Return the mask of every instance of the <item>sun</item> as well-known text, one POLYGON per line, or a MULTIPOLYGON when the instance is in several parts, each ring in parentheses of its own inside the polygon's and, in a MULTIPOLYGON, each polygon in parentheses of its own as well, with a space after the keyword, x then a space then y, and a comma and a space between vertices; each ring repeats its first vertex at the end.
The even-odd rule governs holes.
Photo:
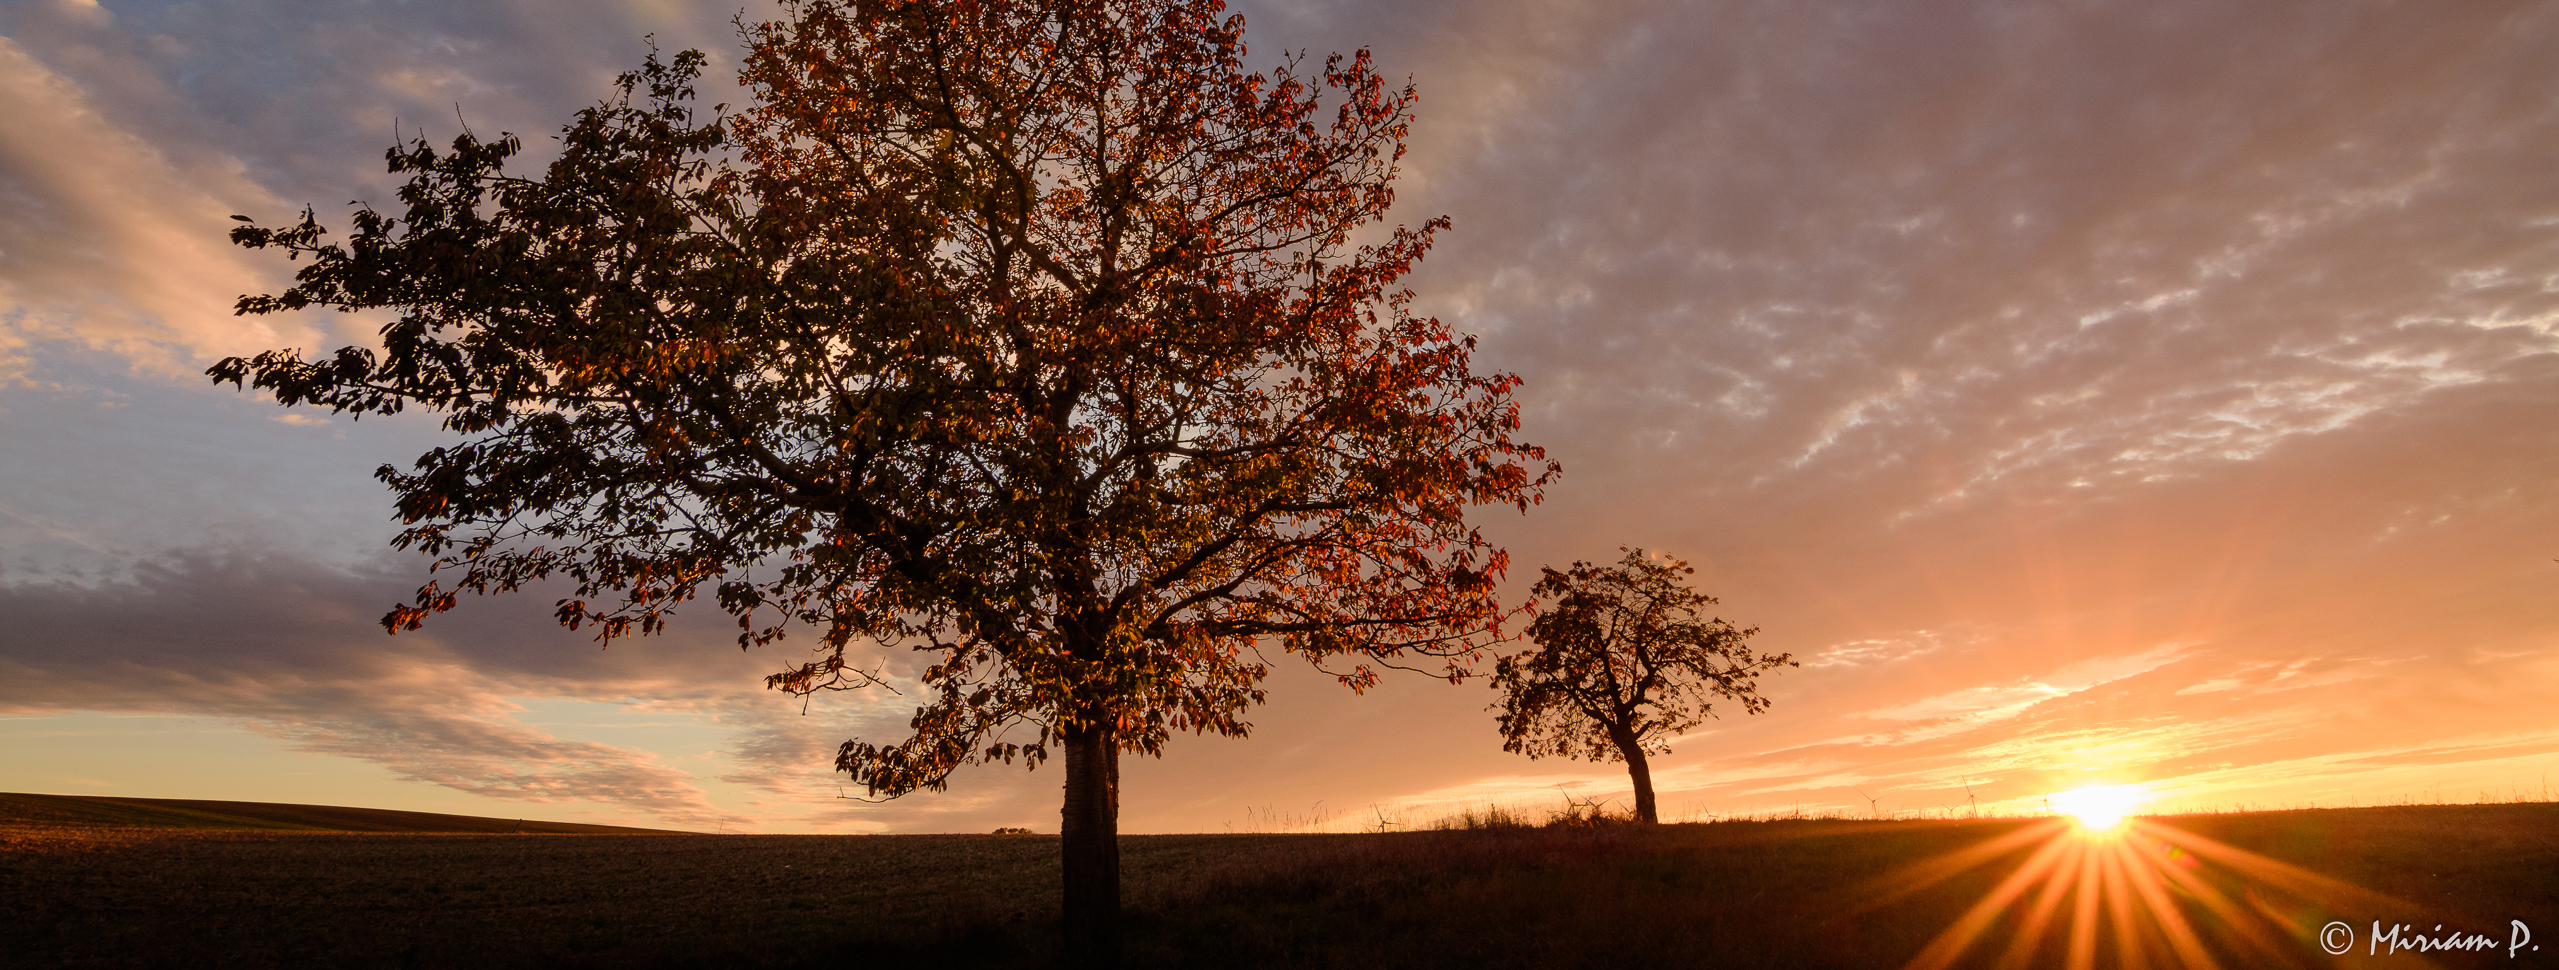
POLYGON ((2104 965, 2208 967, 2299 964, 2302 940, 2290 912, 2349 911, 2385 899, 2368 890, 2203 837, 2162 821, 2129 816, 2150 798, 2143 785, 2085 787, 2048 796, 2053 808, 2076 819, 2047 818, 1984 833, 1992 837, 1887 875, 1875 883, 1873 909, 1970 871, 2023 858, 1905 965, 1905 970, 1948 970, 1962 966, 2094 968, 2103 949, 2113 951, 2104 965), (2276 909, 2269 901, 2288 897, 2313 910, 2276 909))
POLYGON ((2051 798, 2054 807, 2064 813, 2075 817, 2082 828, 2090 832, 2104 832, 2114 830, 2132 810, 2144 800, 2142 792, 2132 786, 2088 786, 2055 794, 2051 798))

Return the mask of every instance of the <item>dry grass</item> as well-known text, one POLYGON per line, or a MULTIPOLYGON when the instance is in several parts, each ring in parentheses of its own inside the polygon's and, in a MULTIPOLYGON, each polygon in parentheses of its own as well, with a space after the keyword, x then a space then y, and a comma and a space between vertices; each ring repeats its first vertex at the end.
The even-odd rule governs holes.
MULTIPOLYGON (((1051 957, 1057 878, 1054 838, 1015 836, 439 836, 45 828, 16 826, 0 866, 0 963, 31 966, 1042 966, 1051 957)), ((2036 822, 1791 820, 1660 826, 1513 826, 1369 835, 1130 836, 1124 843, 1131 964, 1141 966, 1350 967, 1900 966, 2015 865, 2022 851, 1887 905, 1872 906, 1880 877, 2036 822)), ((2541 804, 2360 809, 2188 817, 2164 822, 2397 897, 2408 912, 2346 913, 2351 919, 2409 921, 2437 912, 2497 927, 2518 918, 2559 939, 2559 806, 2541 804)), ((2304 938, 2301 965, 2330 965, 2304 938)))
POLYGON ((830 837, 798 836, 435 835, 42 828, 15 826, 0 862, 0 935, 15 966, 540 966, 769 965, 806 961, 858 939, 914 950, 1049 915, 1055 911, 1056 862, 1053 840, 987 836, 830 837))

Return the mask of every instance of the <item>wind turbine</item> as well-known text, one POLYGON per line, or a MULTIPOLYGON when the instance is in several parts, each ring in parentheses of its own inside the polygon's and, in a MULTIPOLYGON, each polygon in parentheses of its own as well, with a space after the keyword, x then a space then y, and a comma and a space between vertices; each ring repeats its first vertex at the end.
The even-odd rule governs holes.
POLYGON ((1965 782, 1970 810, 1970 817, 1978 820, 1978 806, 1977 795, 1967 777, 1965 782))
POLYGON ((1879 806, 1880 798, 1877 796, 1870 796, 1863 792, 1861 788, 1852 788, 1862 797, 1866 797, 1870 802, 1870 815, 1875 818, 1880 819, 1879 806))

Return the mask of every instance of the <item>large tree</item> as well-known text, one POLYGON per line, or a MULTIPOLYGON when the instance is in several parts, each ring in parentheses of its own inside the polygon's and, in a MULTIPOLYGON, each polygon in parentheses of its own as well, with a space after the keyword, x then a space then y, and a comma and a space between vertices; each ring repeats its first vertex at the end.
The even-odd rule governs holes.
POLYGON ((1759 673, 1782 666, 1799 666, 1789 654, 1753 655, 1746 642, 1758 629, 1743 629, 1701 612, 1718 600, 1688 588, 1682 579, 1695 571, 1683 560, 1653 556, 1630 549, 1620 563, 1604 566, 1578 561, 1565 573, 1547 567, 1533 592, 1543 603, 1528 632, 1536 648, 1499 658, 1492 685, 1505 693, 1496 708, 1506 750, 1529 755, 1625 761, 1632 780, 1637 818, 1648 825, 1659 820, 1647 755, 1667 752, 1669 738, 1698 726, 1714 714, 1713 699, 1728 698, 1750 715, 1765 711, 1769 702, 1756 691, 1759 673))
POLYGON ((1242 22, 1211 0, 806 0, 746 30, 745 109, 707 118, 692 103, 699 53, 650 60, 564 130, 560 155, 539 179, 506 174, 519 140, 412 141, 389 152, 405 211, 357 210, 349 244, 333 244, 309 211, 290 228, 237 227, 235 240, 308 259, 289 292, 241 300, 244 314, 317 307, 392 311, 380 344, 309 361, 289 349, 218 363, 213 378, 272 391, 281 402, 359 413, 433 409, 460 441, 376 474, 397 493, 401 546, 425 551, 445 575, 383 620, 395 632, 454 606, 456 592, 498 593, 553 578, 574 584, 557 617, 611 637, 659 630, 670 610, 708 590, 739 625, 741 648, 813 633, 817 653, 768 681, 792 692, 865 687, 864 650, 912 647, 923 693, 909 738, 845 742, 836 763, 877 796, 940 788, 960 765, 1064 758, 1065 925, 1070 953, 1108 959, 1118 944, 1117 757, 1159 751, 1176 729, 1242 736, 1275 644, 1364 689, 1383 667, 1423 667, 1454 677, 1505 616, 1494 589, 1508 562, 1465 518, 1474 505, 1530 506, 1557 469, 1515 434, 1514 376, 1472 370, 1473 339, 1411 312, 1397 284, 1447 222, 1367 232, 1388 210, 1415 93, 1385 85, 1365 53, 1247 74, 1242 22))

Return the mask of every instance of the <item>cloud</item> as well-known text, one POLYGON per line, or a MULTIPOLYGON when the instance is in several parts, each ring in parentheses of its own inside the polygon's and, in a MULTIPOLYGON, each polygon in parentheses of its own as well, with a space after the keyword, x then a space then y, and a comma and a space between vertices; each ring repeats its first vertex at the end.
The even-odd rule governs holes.
MULTIPOLYGON (((762 676, 789 659, 790 643, 745 654, 718 615, 681 615, 666 634, 615 642, 608 650, 551 622, 542 593, 471 599, 417 631, 386 637, 376 619, 417 584, 415 562, 388 556, 349 570, 290 554, 199 551, 146 554, 121 579, 0 584, 0 711, 27 717, 75 710, 219 717, 307 752, 377 764, 403 779, 487 797, 538 803, 577 801, 617 806, 689 828, 966 831, 1037 820, 1050 785, 1023 778, 1020 765, 966 771, 951 791, 881 803, 861 801, 833 768, 833 748, 847 737, 901 737, 911 705, 884 691, 832 694, 804 700, 763 689, 762 676), (716 740, 710 751, 674 751, 591 740, 541 710, 561 701, 603 706, 593 710, 647 715, 716 740)), ((876 661, 907 697, 916 694, 910 657, 885 654, 876 661)))
POLYGON ((311 339, 306 327, 232 319, 229 304, 242 292, 269 286, 281 275, 229 246, 222 235, 229 213, 282 207, 233 166, 185 166, 99 116, 86 92, 31 57, 20 45, 0 36, 0 100, 12 105, 11 122, 0 131, 0 230, 0 378, 20 376, 31 341, 64 340, 122 355, 138 366, 175 375, 206 354, 247 352, 311 339))
POLYGON ((622 805, 682 824, 708 825, 737 817, 714 806, 692 776, 649 751, 559 737, 519 720, 517 697, 648 698, 656 703, 751 715, 756 665, 707 637, 623 644, 604 652, 573 634, 484 615, 498 603, 476 603, 421 632, 386 638, 369 616, 402 597, 408 582, 394 569, 350 573, 283 556, 184 554, 143 563, 129 581, 84 586, 66 583, 0 585, 0 611, 13 619, 0 636, 0 708, 21 714, 71 710, 207 715, 228 718, 305 750, 374 762, 408 778, 482 795, 532 801, 579 799, 622 805))
POLYGON ((1821 651, 1802 658, 1800 662, 1807 667, 1853 666, 1894 663, 1937 651, 1946 647, 1949 637, 1940 631, 1922 630, 1891 637, 1861 640, 1833 645, 1821 651))
POLYGON ((1977 724, 2014 717, 2040 702, 2155 669, 2173 661, 2182 650, 2173 644, 2130 655, 2082 660, 2040 678, 2022 678, 2011 684, 1977 686, 1954 692, 1931 696, 1886 709, 1869 712, 1862 716, 1881 720, 1920 721, 1955 720, 1977 724))
MULTIPOLYGON (((377 323, 325 313, 239 318, 231 310, 240 294, 280 290, 294 267, 274 255, 237 249, 226 240, 235 213, 278 226, 312 205, 326 224, 343 228, 348 200, 394 205, 379 159, 393 140, 432 134, 440 142, 465 126, 524 134, 537 168, 572 110, 609 94, 613 75, 636 65, 653 31, 666 43, 703 45, 723 64, 734 47, 724 27, 732 8, 643 2, 547 4, 462 3, 328 10, 272 0, 220 0, 113 13, 89 0, 37 0, 0 11, 0 97, 12 120, 0 133, 0 378, 22 374, 32 342, 54 341, 114 352, 142 369, 188 378, 213 358, 281 347, 316 349, 365 339, 377 323)), ((709 100, 721 100, 726 85, 716 75, 703 86, 709 100)))
POLYGON ((2481 10, 2450 17, 2368 5, 2296 11, 2204 5, 2099 5, 2029 14, 1998 4, 1942 2, 1837 9, 1789 4, 1641 5, 1542 37, 1542 17, 1485 18, 1453 83, 1425 84, 1415 208, 1458 212, 1460 229, 1434 255, 1425 293, 1529 378, 1527 396, 1575 475, 1656 476, 1725 498, 1882 486, 1875 514, 1928 514, 1968 502, 2101 495, 2182 477, 2419 402, 2442 388, 2501 378, 2500 364, 2552 351, 2559 235, 2534 220, 2559 208, 2539 169, 2559 129, 2524 65, 2550 18, 2481 10), (1514 73, 1497 96, 1477 96, 1469 71, 1514 73))

